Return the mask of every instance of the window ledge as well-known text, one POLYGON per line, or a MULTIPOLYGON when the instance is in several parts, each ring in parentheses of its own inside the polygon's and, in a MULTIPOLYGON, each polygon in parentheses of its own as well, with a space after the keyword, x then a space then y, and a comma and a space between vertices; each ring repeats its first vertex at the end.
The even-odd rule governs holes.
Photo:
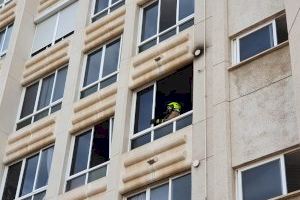
POLYGON ((233 65, 226 69, 230 71, 242 66, 250 62, 252 62, 252 61, 262 57, 275 51, 289 45, 289 41, 288 40, 276 46, 262 52, 243 61, 233 65))
POLYGON ((288 194, 277 197, 270 199, 271 200, 291 200, 296 197, 300 198, 300 190, 297 190, 297 191, 289 193, 288 194))

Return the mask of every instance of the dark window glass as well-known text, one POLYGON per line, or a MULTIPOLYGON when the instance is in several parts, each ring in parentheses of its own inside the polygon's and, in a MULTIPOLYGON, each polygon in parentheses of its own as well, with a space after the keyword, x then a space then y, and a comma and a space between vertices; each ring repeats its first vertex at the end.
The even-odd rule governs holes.
POLYGON ((4 51, 7 50, 11 35, 12 31, 12 25, 8 27, 4 41, 3 48, 2 50, 4 51))
POLYGON ((242 61, 257 54, 266 50, 274 46, 273 33, 272 29, 272 25, 268 25, 264 27, 240 39, 240 61, 242 61))
POLYGON ((168 200, 169 184, 167 184, 151 189, 150 194, 150 200, 168 200))
POLYGON ((288 40, 288 35, 286 19, 286 15, 284 15, 280 17, 275 20, 276 24, 277 38, 278 45, 279 44, 283 42, 288 40))
POLYGON ((131 149, 134 149, 146 144, 150 142, 151 142, 151 135, 152 134, 148 133, 144 135, 132 140, 131 143, 131 149))
POLYGON ((109 137, 109 120, 106 121, 94 127, 94 136, 93 140, 91 156, 90 163, 90 168, 91 168, 98 165, 103 163, 109 160, 109 142, 110 144, 109 137))
POLYGON ((47 109, 35 115, 34 116, 34 122, 35 122, 47 116, 48 116, 49 110, 50 109, 47 109))
POLYGON ((192 124, 192 116, 194 115, 191 115, 193 114, 189 115, 183 118, 176 121, 176 130, 179 130, 183 128, 192 124))
POLYGON ((141 40, 143 41, 157 34, 157 26, 158 8, 158 3, 156 2, 147 7, 143 10, 143 18, 142 29, 142 33, 141 40))
POLYGON ((21 113, 21 117, 19 118, 23 118, 33 113, 34 108, 37 94, 38 88, 38 83, 34 83, 36 84, 30 86, 26 88, 25 96, 24 99, 21 113))
POLYGON ((188 28, 194 25, 194 19, 190 20, 184 23, 179 26, 179 30, 180 32, 183 31, 188 28))
POLYGON ((35 195, 34 194, 33 200, 44 200, 44 199, 46 192, 43 192, 39 193, 35 195))
POLYGON ((51 107, 51 113, 53 113, 61 109, 61 107, 62 103, 59 103, 51 107))
POLYGON ((102 74, 102 78, 112 73, 113 72, 117 71, 119 59, 120 39, 112 43, 108 44, 106 48, 105 55, 103 70, 102 74))
POLYGON ((83 170, 87 169, 88 160, 90 143, 91 133, 91 131, 89 131, 85 133, 76 137, 74 149, 72 163, 70 176, 71 175, 75 174, 83 170))
POLYGON ((196 0, 179 0, 179 20, 183 19, 184 18, 189 16, 194 13, 194 1, 196 0))
POLYGON ((103 10, 108 7, 109 0, 96 0, 95 9, 95 13, 97 13, 103 10))
POLYGON ((191 175, 190 174, 174 179, 172 182, 172 200, 191 200, 191 175))
POLYGON ((23 176, 21 189, 20 196, 22 196, 32 192, 33 191, 33 187, 35 178, 36 171, 37 169, 38 157, 40 156, 36 155, 32 157, 27 159, 26 162, 25 168, 23 176))
POLYGON ((88 183, 93 181, 97 180, 106 176, 107 166, 108 165, 106 165, 102 167, 97 169, 90 172, 89 171, 88 179, 88 183))
POLYGON ((95 85, 81 92, 81 96, 80 97, 81 99, 90 95, 94 93, 98 90, 98 84, 95 85))
POLYGON ((17 126, 16 130, 18 130, 30 124, 31 124, 32 117, 31 117, 27 119, 18 123, 17 126))
POLYGON ((43 78, 42 85, 40 95, 39 97, 38 110, 43 108, 49 105, 50 103, 52 91, 54 79, 54 74, 50 76, 44 79, 43 78))
POLYGON ((173 123, 169 124, 163 127, 159 128, 154 131, 154 140, 158 139, 167 135, 173 132, 173 123))
POLYGON ((146 192, 145 192, 138 194, 131 197, 127 199, 129 200, 146 200, 146 192))
POLYGON ((100 68, 102 52, 102 49, 99 50, 88 55, 86 69, 85 73, 84 84, 82 85, 86 86, 92 83, 97 81, 99 78, 100 68))
POLYGON ((15 199, 17 187, 18 186, 18 182, 20 174, 21 166, 22 166, 22 162, 19 162, 9 167, 8 170, 5 184, 2 199, 5 200, 11 200, 15 199))
POLYGON ((285 161, 287 188, 289 193, 298 190, 300 190, 300 151, 296 151, 285 155, 285 161))
POLYGON ((135 122, 134 133, 136 133, 146 129, 150 127, 150 123, 152 118, 152 114, 153 96, 153 86, 151 86, 137 93, 136 107, 135 118, 135 122))
POLYGON ((69 191, 85 184, 85 180, 86 176, 84 173, 84 175, 77 177, 67 182, 66 191, 69 191))
POLYGON ((152 40, 146 43, 139 47, 139 51, 140 53, 156 45, 156 39, 152 40))
POLYGON ((177 4, 177 0, 161 0, 160 15, 160 32, 161 32, 175 25, 176 23, 176 16, 177 4))
POLYGON ((48 178, 51 166, 52 160, 53 151, 53 147, 52 147, 48 149, 43 151, 41 157, 40 163, 39 165, 39 169, 36 186, 35 188, 37 189, 47 185, 48 183, 48 178))
POLYGON ((117 74, 113 76, 109 78, 108 78, 103 81, 100 82, 100 89, 102 89, 109 86, 110 85, 116 82, 117 80, 117 74))
MULTIPOLYGON (((113 0, 111 1, 112 3, 110 4, 113 4, 121 0, 113 0)), ((124 0, 122 0, 122 1, 123 1, 124 0)))
POLYGON ((64 93, 65 84, 67 72, 67 68, 63 68, 59 70, 57 74, 55 86, 52 102, 54 102, 62 98, 64 93))
POLYGON ((273 161, 263 165, 247 170, 242 172, 242 182, 243 200, 265 200, 278 196, 282 195, 281 181, 280 166, 280 159, 273 161))
POLYGON ((166 33, 165 33, 159 37, 159 42, 161 42, 169 38, 174 35, 176 35, 176 29, 176 28, 169 31, 166 33))

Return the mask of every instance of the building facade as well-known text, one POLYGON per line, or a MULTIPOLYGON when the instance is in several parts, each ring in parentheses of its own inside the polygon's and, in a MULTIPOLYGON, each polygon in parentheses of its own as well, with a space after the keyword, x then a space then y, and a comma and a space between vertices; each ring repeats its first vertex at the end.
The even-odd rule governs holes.
POLYGON ((0 195, 3 200, 81 200, 85 199, 122 200, 229 200, 300 199, 300 103, 300 42, 300 1, 295 0, 77 0, 0 0, 0 195), (167 107, 178 113, 170 119, 165 117, 167 107))

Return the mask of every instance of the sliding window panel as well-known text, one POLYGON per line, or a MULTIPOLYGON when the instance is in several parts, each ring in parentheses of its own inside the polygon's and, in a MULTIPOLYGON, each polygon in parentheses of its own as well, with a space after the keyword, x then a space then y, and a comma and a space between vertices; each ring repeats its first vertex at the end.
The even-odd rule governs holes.
POLYGON ((105 54, 104 65, 103 67, 102 78, 116 71, 117 71, 118 67, 119 59, 120 41, 121 40, 117 40, 107 46, 105 54))
POLYGON ((53 151, 53 147, 52 147, 48 149, 47 149, 42 152, 41 159, 39 167, 38 177, 37 178, 37 182, 35 188, 36 189, 46 186, 48 183, 48 179, 50 171, 52 160, 53 151))
POLYGON ((10 25, 7 30, 6 33, 6 37, 5 35, 3 46, 2 51, 6 51, 8 48, 9 42, 11 37, 12 31, 13 26, 11 25, 10 25))
POLYGON ((67 67, 60 69, 57 74, 55 86, 54 91, 52 102, 54 102, 62 98, 63 98, 64 91, 66 79, 67 73, 67 67))
POLYGON ((9 167, 8 170, 3 194, 2 199, 9 200, 14 200, 16 195, 17 188, 20 174, 22 163, 21 161, 9 167))
POLYGON ((149 6, 145 8, 144 7, 143 14, 142 31, 141 41, 143 41, 157 34, 157 26, 158 8, 158 3, 156 2, 149 6))
POLYGON ((43 79, 42 84, 42 85, 39 98, 38 109, 39 110, 43 108, 48 106, 50 103, 51 97, 53 86, 54 78, 54 74, 47 77, 48 78, 43 79))
POLYGON ((181 20, 193 14, 194 12, 194 1, 196 0, 179 0, 179 20, 181 20))
POLYGON ((177 4, 177 0, 161 0, 160 15, 160 32, 161 32, 175 25, 176 23, 177 4))
POLYGON ((53 37, 54 35, 57 18, 57 13, 39 24, 37 24, 36 29, 34 40, 33 44, 32 53, 36 52, 41 49, 47 46, 53 42, 53 37))
POLYGON ((33 189, 37 167, 39 156, 40 155, 36 155, 26 160, 25 170, 24 170, 22 186, 21 185, 20 197, 27 194, 31 193, 33 190, 33 189))
POLYGON ((38 88, 39 83, 35 83, 35 84, 28 87, 26 89, 25 95, 22 108, 20 119, 21 117, 21 119, 33 113, 36 99, 38 88))

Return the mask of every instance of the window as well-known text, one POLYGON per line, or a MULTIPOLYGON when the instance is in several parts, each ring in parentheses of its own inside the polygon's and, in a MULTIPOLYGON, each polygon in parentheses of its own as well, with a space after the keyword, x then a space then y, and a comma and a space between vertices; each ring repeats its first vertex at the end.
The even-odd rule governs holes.
POLYGON ((169 76, 165 78, 142 90, 137 92, 135 98, 135 109, 134 122, 131 139, 131 149, 133 149, 172 133, 191 124, 192 122, 192 95, 193 73, 193 66, 189 65, 169 76), (178 103, 181 107, 179 111, 171 112, 167 111, 168 104, 173 102, 178 103))
POLYGON ((12 1, 13 0, 0 0, 0 9, 12 1))
POLYGON ((51 114, 59 110, 60 110, 63 96, 67 72, 67 66, 58 70, 54 73, 46 77, 27 87, 23 99, 23 103, 19 119, 17 123, 17 130, 22 128, 51 114))
POLYGON ((92 17, 92 22, 94 22, 103 17, 107 15, 115 10, 125 4, 125 0, 94 0, 94 9, 92 17))
POLYGON ((78 3, 74 3, 57 13, 58 14, 53 15, 42 22, 36 25, 36 29, 32 48, 32 56, 33 56, 41 52, 47 48, 62 40, 70 35, 74 33, 77 8, 78 3))
POLYGON ((85 72, 82 89, 81 90, 80 98, 86 97, 97 91, 102 89, 116 82, 118 73, 120 57, 121 39, 119 38, 105 45, 99 49, 91 53, 87 56, 85 72))
POLYGON ((144 191, 127 198, 127 200, 184 200, 191 200, 191 174, 187 174, 185 175, 169 179, 169 181, 168 182, 161 185, 148 188, 144 191))
POLYGON ((4 56, 6 54, 8 47, 12 31, 13 25, 8 25, 10 26, 6 26, 4 29, 0 30, 0 57, 4 56))
POLYGON ((278 196, 293 192, 300 189, 300 150, 298 150, 281 156, 272 160, 252 167, 248 167, 244 169, 238 171, 238 180, 239 200, 266 200, 278 196))
POLYGON ((73 148, 73 154, 69 171, 69 175, 67 178, 66 191, 69 191, 80 186, 91 182, 106 176, 110 155, 110 151, 112 135, 113 123, 113 118, 111 118, 95 126, 91 129, 75 137, 73 148))
POLYGON ((141 52, 146 50, 153 46, 186 29, 194 24, 194 0, 157 0, 145 6, 142 10, 141 15, 142 20, 141 33, 140 39, 138 47, 138 51, 141 52))
POLYGON ((38 153, 28 158, 18 162, 8 167, 6 174, 6 179, 2 196, 2 200, 12 200, 16 199, 33 200, 42 200, 46 194, 46 190, 48 183, 48 179, 52 161, 53 147, 52 147, 42 150, 38 153))
POLYGON ((279 17, 268 23, 256 30, 238 37, 233 40, 233 63, 237 64, 238 63, 254 56, 269 49, 278 45, 288 40, 288 36, 286 20, 286 16, 283 15, 279 17))

